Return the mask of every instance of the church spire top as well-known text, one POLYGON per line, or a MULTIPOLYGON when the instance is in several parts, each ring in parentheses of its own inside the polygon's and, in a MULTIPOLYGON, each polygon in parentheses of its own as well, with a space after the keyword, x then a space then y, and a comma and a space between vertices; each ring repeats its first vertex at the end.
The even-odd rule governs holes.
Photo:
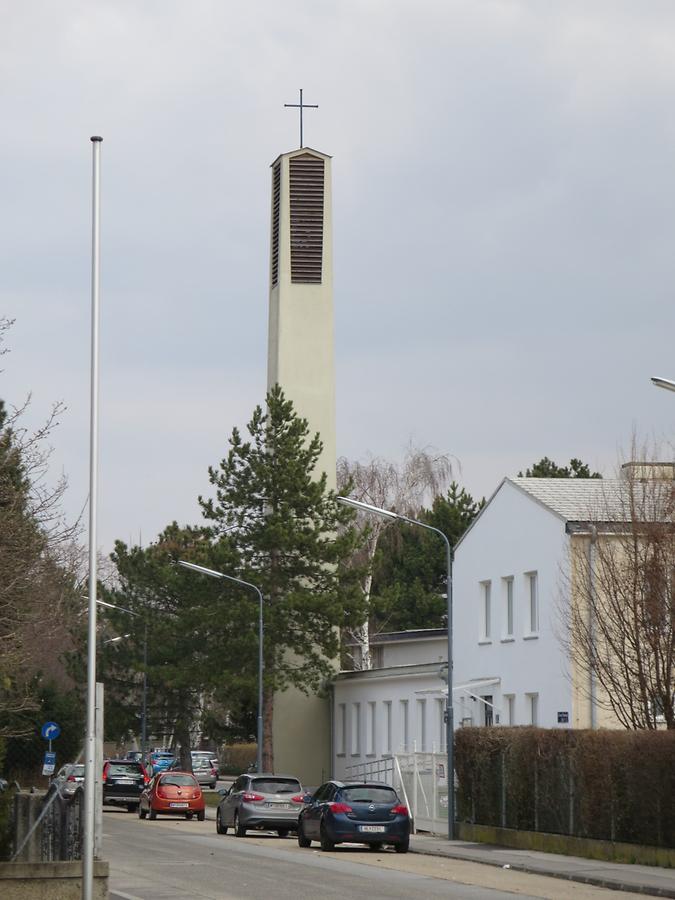
POLYGON ((295 104, 285 103, 284 106, 286 107, 299 108, 300 114, 300 148, 304 148, 303 135, 303 109, 308 108, 318 108, 318 104, 307 104, 303 103, 303 89, 299 89, 300 96, 300 100, 299 104, 295 104))

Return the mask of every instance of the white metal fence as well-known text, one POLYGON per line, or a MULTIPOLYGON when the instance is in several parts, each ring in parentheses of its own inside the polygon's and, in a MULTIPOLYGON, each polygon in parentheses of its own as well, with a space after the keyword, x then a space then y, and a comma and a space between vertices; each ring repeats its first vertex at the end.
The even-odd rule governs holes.
POLYGON ((393 755, 346 768, 346 778, 362 779, 382 781, 393 786, 405 802, 411 812, 415 830, 421 830, 433 833, 448 834, 448 796, 447 755, 443 753, 412 752, 393 755))

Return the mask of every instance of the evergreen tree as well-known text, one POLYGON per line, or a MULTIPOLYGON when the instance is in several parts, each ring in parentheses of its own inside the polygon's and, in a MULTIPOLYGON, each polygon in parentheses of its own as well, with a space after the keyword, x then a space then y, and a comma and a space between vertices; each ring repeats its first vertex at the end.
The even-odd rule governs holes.
POLYGON ((524 477, 522 471, 518 473, 518 477, 559 478, 603 478, 600 472, 591 472, 590 467, 579 459, 575 458, 571 459, 569 466, 559 466, 547 457, 543 457, 542 459, 533 464, 531 468, 526 469, 524 477))
MULTIPOLYGON (((227 532, 236 547, 241 567, 235 574, 260 587, 264 598, 265 635, 264 648, 264 715, 263 766, 273 771, 272 718, 275 693, 292 685, 307 693, 319 691, 329 676, 339 648, 339 629, 363 617, 363 604, 356 574, 344 565, 356 546, 357 534, 352 525, 353 513, 335 503, 335 493, 327 489, 326 475, 315 470, 323 447, 318 434, 310 435, 307 421, 298 416, 278 385, 267 394, 265 411, 258 405, 247 427, 247 440, 235 427, 229 440, 230 450, 218 467, 209 468, 210 481, 215 490, 215 498, 199 500, 215 538, 227 532)), ((246 596, 248 592, 242 587, 238 592, 246 596)), ((251 623, 257 620, 251 609, 251 623)))
MULTIPOLYGON (((444 544, 439 537, 423 529, 402 525, 388 529, 382 536, 376 562, 373 583, 372 623, 376 631, 395 631, 413 628, 441 627, 446 623, 447 603, 446 596, 447 564, 444 544)), ((431 509, 422 511, 419 516, 420 520, 442 531, 454 547, 484 504, 485 500, 477 501, 453 480, 446 495, 434 498, 431 509)))

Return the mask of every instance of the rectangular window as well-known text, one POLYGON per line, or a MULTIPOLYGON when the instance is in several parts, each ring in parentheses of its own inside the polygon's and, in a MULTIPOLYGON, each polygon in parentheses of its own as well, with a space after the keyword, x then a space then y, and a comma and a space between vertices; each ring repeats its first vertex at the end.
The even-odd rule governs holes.
POLYGON ((491 639, 491 581, 486 581, 481 583, 482 598, 481 611, 481 640, 488 641, 491 639))
POLYGON ((538 693, 531 693, 526 695, 528 700, 530 717, 530 724, 534 726, 538 726, 538 693))
POLYGON ((376 703, 373 701, 369 701, 367 707, 367 712, 366 753, 369 755, 374 755, 376 751, 376 703))
POLYGON ((446 732, 445 711, 446 701, 443 699, 436 700, 439 741, 438 745, 439 749, 439 752, 444 752, 446 748, 446 732))
POLYGON ((516 725, 515 712, 515 695, 504 695, 503 699, 504 701, 504 724, 511 726, 516 725))
POLYGON ((514 619, 513 596, 513 589, 514 581, 512 575, 503 579, 504 593, 504 619, 503 617, 504 627, 503 636, 505 639, 512 638, 514 633, 514 619))
POLYGON ((483 695, 483 706, 484 724, 487 728, 494 724, 494 714, 493 695, 483 695))
POLYGON ((371 658, 371 662, 372 668, 383 668, 383 655, 384 647, 380 645, 371 646, 370 648, 371 658))
POLYGON ((385 726, 384 733, 385 745, 382 751, 386 754, 392 753, 392 701, 384 701, 384 706, 385 726))
POLYGON ((526 573, 527 599, 528 607, 527 611, 529 632, 530 635, 535 635, 539 633, 538 587, 537 571, 526 573))
POLYGON ((406 753, 409 749, 409 727, 408 704, 408 700, 400 700, 400 741, 401 749, 406 753))
POLYGON ((356 702, 352 703, 351 744, 351 755, 355 756, 360 755, 361 738, 360 731, 360 703, 356 702))
POLYGON ((339 703, 337 710, 337 739, 336 743, 338 755, 345 755, 346 751, 346 703, 339 703))
POLYGON ((416 749, 423 752, 427 751, 426 734, 426 699, 417 699, 417 744, 416 749))

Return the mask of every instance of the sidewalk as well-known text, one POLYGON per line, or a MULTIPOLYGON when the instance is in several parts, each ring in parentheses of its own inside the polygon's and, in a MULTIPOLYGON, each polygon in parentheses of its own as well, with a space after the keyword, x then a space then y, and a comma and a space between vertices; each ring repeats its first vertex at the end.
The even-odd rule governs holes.
POLYGON ((411 837, 410 851, 419 854, 453 858, 570 880, 607 888, 618 891, 628 891, 653 896, 675 898, 675 870, 650 866, 625 864, 526 850, 520 850, 479 843, 452 841, 438 837, 418 833, 411 837))

